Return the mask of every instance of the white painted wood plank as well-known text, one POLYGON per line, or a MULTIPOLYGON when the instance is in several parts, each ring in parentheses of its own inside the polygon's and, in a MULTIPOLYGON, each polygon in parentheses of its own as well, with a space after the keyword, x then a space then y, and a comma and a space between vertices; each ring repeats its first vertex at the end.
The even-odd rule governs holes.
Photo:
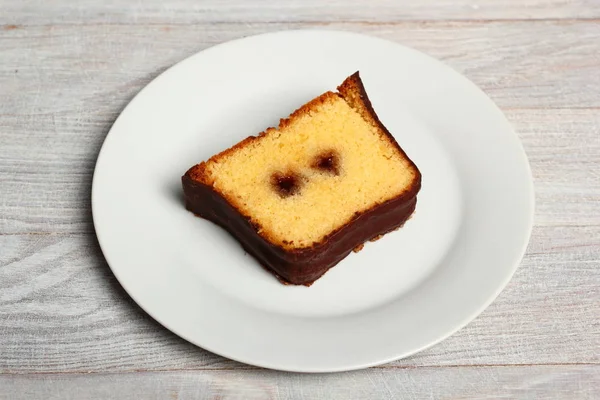
POLYGON ((4 94, 0 104, 0 114, 15 114, 64 113, 85 118, 88 112, 117 112, 127 101, 160 72, 195 52, 225 41, 253 34, 295 28, 312 28, 341 29, 371 34, 416 48, 444 61, 471 79, 485 91, 502 107, 545 108, 600 107, 600 23, 594 21, 561 23, 520 21, 485 23, 411 22, 395 26, 353 23, 311 24, 263 24, 153 25, 100 25, 32 27, 1 32, 0 49, 0 85, 4 94))
MULTIPOLYGON (((0 373, 121 371, 226 368, 246 368, 241 364, 229 361, 198 348, 175 336, 155 322, 136 306, 116 281, 102 257, 94 235, 0 235, 0 373)), ((506 289, 492 305, 476 320, 447 340, 415 356, 387 365, 408 367, 425 366, 483 365, 572 363, 600 363, 600 227, 535 227, 527 255, 506 289)))
POLYGON ((131 97, 160 72, 195 52, 225 41, 253 34, 295 28, 313 28, 340 29, 366 33, 410 46, 441 59, 474 81, 502 107, 539 108, 600 107, 600 24, 596 21, 572 22, 519 21, 486 23, 476 22, 409 22, 398 25, 351 23, 312 24, 299 23, 206 24, 39 26, 0 31, 0 85, 3 95, 0 101, 0 114, 29 115, 43 113, 61 113, 89 119, 89 112, 118 112, 131 97))
POLYGON ((42 399, 46 400, 115 399, 199 399, 257 400, 270 399, 286 400, 301 399, 309 400, 420 399, 546 399, 597 399, 600 387, 600 365, 565 366, 503 367, 460 367, 405 369, 388 370, 373 368, 362 371, 334 374, 293 374, 263 370, 239 371, 186 371, 162 373, 67 375, 36 375, 0 376, 0 399, 42 399))
MULTIPOLYGON (((90 207, 91 181, 96 158, 103 140, 123 101, 111 107, 116 110, 107 114, 94 111, 102 105, 97 103, 79 112, 50 114, 22 115, 0 115, 0 233, 57 232, 93 232, 90 207)), ((532 166, 536 192, 536 224, 542 226, 592 225, 600 226, 600 114, 596 109, 580 110, 509 110, 505 112, 521 137, 532 166)), ((251 132, 241 133, 240 139, 251 132)))
POLYGON ((600 24, 600 2, 593 0, 549 0, 499 1, 443 0, 403 3, 390 0, 348 1, 206 0, 132 1, 0 0, 0 247, 0 372, 19 373, 0 376, 0 398, 318 398, 596 398, 600 390, 600 195, 600 24), (216 43, 254 33, 302 27, 345 29, 373 34, 415 47, 443 60, 472 79, 505 109, 519 132, 531 160, 536 183, 537 223, 527 257, 506 290, 482 316, 445 342, 411 358, 366 371, 331 375, 296 375, 253 369, 214 355, 181 340, 150 319, 125 295, 103 260, 93 234, 61 235, 10 235, 21 232, 92 232, 89 204, 89 187, 96 154, 109 126, 125 103, 156 74, 184 57, 216 43), (182 369, 194 371, 86 375, 25 373, 158 370, 182 369), (510 365, 543 363, 564 365, 510 365))
POLYGON ((126 0, 79 0, 75 2, 67 0, 40 1, 36 0, 0 0, 0 8, 3 12, 0 19, 12 24, 117 23, 197 23, 217 21, 238 22, 338 21, 343 20, 383 22, 410 20, 518 19, 541 19, 594 18, 600 16, 600 4, 594 0, 435 0, 403 2, 392 0, 331 0, 327 1, 313 0, 302 1, 294 0, 206 0, 202 1, 186 0, 148 0, 135 2, 126 0))

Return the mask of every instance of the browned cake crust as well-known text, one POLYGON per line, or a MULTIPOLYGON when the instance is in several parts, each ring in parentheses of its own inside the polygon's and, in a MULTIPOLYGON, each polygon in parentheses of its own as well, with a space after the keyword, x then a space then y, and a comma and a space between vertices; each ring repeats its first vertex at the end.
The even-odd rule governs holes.
MULTIPOLYGON (((415 172, 415 177, 409 187, 400 195, 363 212, 357 212, 352 220, 329 234, 321 241, 310 247, 288 250, 274 244, 258 233, 258 227, 252 224, 250 216, 246 216, 212 187, 205 174, 205 163, 198 164, 187 171, 182 180, 186 208, 199 216, 214 222, 228 231, 239 241, 247 252, 253 256, 265 267, 272 272, 283 282, 294 284, 310 285, 332 267, 365 242, 394 230, 403 225, 414 211, 421 184, 421 176, 416 166, 412 163, 390 133, 380 121, 372 107, 361 80, 357 72, 344 81, 338 88, 338 95, 358 111, 365 120, 379 128, 406 158, 415 172)), ((318 97, 295 112, 288 119, 282 120, 280 126, 289 123, 296 116, 310 108, 312 102, 320 101, 318 97)), ((257 138, 251 137, 212 158, 218 157, 257 138)))

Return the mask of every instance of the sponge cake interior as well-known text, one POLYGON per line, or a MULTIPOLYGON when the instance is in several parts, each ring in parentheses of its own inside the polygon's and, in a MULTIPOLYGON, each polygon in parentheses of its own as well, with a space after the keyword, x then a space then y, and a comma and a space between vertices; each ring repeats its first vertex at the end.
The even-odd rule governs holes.
MULTIPOLYGON (((199 165, 195 171, 190 171, 197 179, 210 185, 242 214, 248 217, 260 235, 272 243, 287 249, 300 249, 315 245, 362 213, 405 192, 415 180, 418 171, 391 137, 364 115, 364 111, 355 105, 357 100, 342 90, 342 94, 327 92, 308 103, 280 123, 279 128, 270 128, 256 137, 251 137, 199 165)), ((355 92, 349 91, 354 96, 360 96, 355 92)))

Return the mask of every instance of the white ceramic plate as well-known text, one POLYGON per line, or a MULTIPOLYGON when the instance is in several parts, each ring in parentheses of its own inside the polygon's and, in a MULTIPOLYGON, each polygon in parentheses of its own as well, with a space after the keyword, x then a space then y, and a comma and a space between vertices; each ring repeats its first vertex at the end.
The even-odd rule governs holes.
POLYGON ((368 367, 411 355, 444 339, 476 317, 495 298, 510 279, 524 253, 532 227, 533 195, 531 174, 521 144, 501 111, 471 82, 443 64, 419 52, 385 40, 346 32, 322 31, 289 31, 249 37, 210 48, 181 62, 154 80, 127 106, 108 134, 96 165, 92 195, 94 222, 101 247, 113 272, 132 298, 149 314, 173 332, 203 348, 238 361, 274 369, 313 372, 338 371, 368 367), (305 102, 327 90, 332 90, 354 71, 359 70, 377 114, 422 172, 423 181, 415 216, 401 229, 349 256, 309 288, 282 285, 254 261, 226 232, 184 210, 180 178, 188 167, 274 124, 305 102))

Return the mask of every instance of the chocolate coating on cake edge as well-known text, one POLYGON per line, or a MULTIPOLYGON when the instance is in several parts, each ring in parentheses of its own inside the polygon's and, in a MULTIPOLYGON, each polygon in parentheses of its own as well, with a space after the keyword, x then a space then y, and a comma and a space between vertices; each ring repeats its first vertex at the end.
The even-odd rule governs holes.
MULTIPOLYGON (((282 282, 309 286, 348 255, 355 248, 370 240, 399 228, 409 219, 416 207, 417 195, 421 186, 421 173, 377 116, 357 71, 345 80, 338 88, 337 95, 343 98, 369 122, 381 130, 408 162, 415 173, 411 186, 398 196, 358 214, 350 221, 311 247, 293 250, 287 250, 268 241, 260 235, 248 216, 245 216, 210 186, 192 178, 193 166, 182 178, 186 208, 201 217, 209 220, 224 228, 240 242, 243 248, 282 282)), ((225 154, 258 138, 250 137, 220 154, 225 154)), ((302 107, 280 123, 280 127, 288 123, 297 114, 302 113, 302 107)), ((320 98, 318 98, 307 103, 306 107, 320 98)))
POLYGON ((332 233, 323 241, 311 247, 290 251, 268 242, 256 231, 249 218, 243 215, 210 186, 195 181, 185 174, 182 179, 186 209, 221 226, 239 241, 244 249, 281 280, 293 284, 308 286, 348 255, 354 248, 376 236, 385 234, 404 224, 414 211, 416 204, 416 196, 420 188, 420 180, 415 182, 406 192, 399 196, 372 208, 358 215, 351 221, 332 233))

